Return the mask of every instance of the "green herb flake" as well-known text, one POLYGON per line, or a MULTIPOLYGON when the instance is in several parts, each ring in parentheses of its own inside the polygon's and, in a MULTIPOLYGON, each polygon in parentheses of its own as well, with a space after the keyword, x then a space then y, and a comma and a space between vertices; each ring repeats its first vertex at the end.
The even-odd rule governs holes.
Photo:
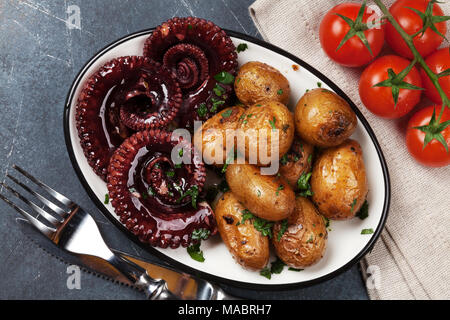
POLYGON ((297 181, 297 188, 300 190, 308 190, 311 188, 309 182, 310 179, 312 174, 311 172, 307 173, 308 174, 303 173, 297 181))
POLYGON ((231 109, 229 109, 227 110, 220 115, 224 118, 227 118, 231 116, 233 110, 231 109))
POLYGON ((204 117, 206 115, 207 111, 208 111, 205 103, 201 103, 197 109, 196 111, 199 116, 200 117, 204 117))
POLYGON ((277 236, 277 241, 280 241, 283 235, 286 231, 288 227, 288 221, 289 220, 285 219, 281 221, 280 229, 277 236))
POLYGON ((177 203, 180 203, 182 199, 183 199, 188 196, 191 196, 191 201, 192 207, 197 208, 197 200, 199 193, 198 186, 195 185, 191 187, 185 192, 183 194, 180 187, 178 191, 181 193, 181 197, 177 200, 177 203))
POLYGON ((195 240, 206 240, 209 238, 210 234, 210 230, 203 228, 199 228, 201 229, 195 229, 192 233, 192 239, 195 240))
POLYGON ((324 221, 326 229, 327 228, 330 226, 330 222, 329 218, 328 218, 324 216, 322 216, 322 217, 324 221))
POLYGON ((285 264, 282 260, 277 257, 277 259, 271 263, 271 265, 270 270, 272 274, 279 274, 283 271, 285 264))
POLYGON ((287 154, 284 154, 281 159, 280 161, 282 165, 286 165, 289 161, 287 154))
POLYGON ((356 197, 351 204, 351 213, 353 213, 354 209, 355 204, 356 206, 357 201, 356 197))
POLYGON ((276 126, 275 125, 276 121, 276 117, 274 115, 273 120, 269 120, 269 122, 272 128, 272 130, 276 130, 276 126))
POLYGON ((109 195, 107 192, 105 195, 104 204, 108 204, 109 202, 109 195))
POLYGON ((284 190, 284 185, 279 185, 278 189, 277 187, 276 196, 280 195, 279 194, 279 191, 284 190))
POLYGON ((203 251, 200 250, 200 242, 198 243, 187 247, 187 251, 191 258, 199 262, 204 262, 205 260, 204 256, 203 255, 203 251))
POLYGON ((303 269, 298 269, 291 267, 289 267, 288 270, 290 271, 299 272, 305 270, 303 269))
POLYGON ((277 92, 278 95, 282 95, 283 94, 283 90, 281 89, 280 88, 277 92))
POLYGON ((265 277, 270 280, 271 278, 271 273, 272 275, 270 268, 267 267, 265 268, 260 271, 260 275, 265 277))
POLYGON ((154 196, 155 194, 155 193, 151 187, 149 187, 147 191, 147 194, 151 196, 154 196))
POLYGON ((311 164, 312 162, 312 154, 309 155, 307 160, 308 164, 311 164))
POLYGON ((314 239, 312 234, 310 237, 306 242, 307 243, 313 243, 314 239))
POLYGON ((174 177, 175 176, 175 172, 173 171, 169 171, 165 172, 166 176, 170 177, 174 177))
POLYGON ((248 45, 245 43, 241 43, 237 46, 236 51, 239 53, 245 51, 247 48, 248 50, 248 45))
POLYGON ((187 27, 188 30, 192 30, 193 28, 193 26, 189 24, 187 27))
POLYGON ((213 89, 213 92, 218 96, 220 97, 221 96, 226 92, 224 88, 218 84, 217 83, 213 89))
POLYGON ((234 76, 231 74, 225 71, 222 71, 214 76, 214 79, 219 82, 223 84, 230 84, 234 82, 234 76))
POLYGON ((321 82, 317 82, 317 86, 320 88, 322 85, 322 83, 321 82))
POLYGON ((174 164, 174 167, 177 169, 181 168, 182 166, 181 162, 180 164, 174 164))
POLYGON ((210 100, 213 102, 212 106, 210 110, 213 113, 215 113, 220 105, 226 104, 224 103, 226 102, 222 100, 218 100, 213 98, 210 100))
POLYGON ((375 231, 371 228, 369 229, 363 229, 361 232, 362 235, 369 234, 373 234, 374 232, 375 231))
POLYGON ((357 214, 355 215, 358 217, 362 220, 366 219, 369 215, 369 205, 367 200, 366 200, 361 207, 361 208, 357 214))

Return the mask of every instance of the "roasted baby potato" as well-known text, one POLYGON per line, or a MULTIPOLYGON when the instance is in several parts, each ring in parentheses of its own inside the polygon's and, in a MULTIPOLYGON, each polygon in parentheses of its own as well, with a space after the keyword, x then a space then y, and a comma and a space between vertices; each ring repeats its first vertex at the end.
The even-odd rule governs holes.
POLYGON ((227 157, 227 144, 233 147, 232 152, 234 157, 235 135, 234 131, 238 125, 238 121, 242 114, 244 113, 245 109, 239 106, 234 106, 229 108, 228 108, 221 111, 206 121, 201 128, 197 129, 194 135, 194 144, 196 148, 202 152, 204 162, 207 164, 222 166, 224 165, 227 157), (233 130, 230 134, 226 134, 226 130, 233 130))
POLYGON ((277 255, 280 259, 290 267, 297 268, 302 268, 310 266, 319 261, 323 256, 326 249, 327 239, 327 232, 323 217, 319 215, 317 210, 309 199, 302 197, 298 197, 295 202, 295 208, 293 214, 288 218, 287 229, 282 233, 283 222, 278 222, 274 225, 272 241, 277 255))
POLYGON ((301 175, 305 174, 310 172, 312 168, 312 159, 314 150, 313 146, 297 137, 296 136, 290 150, 281 158, 280 163, 280 167, 279 172, 287 181, 291 187, 295 190, 297 187, 297 182, 301 175))
POLYGON ((330 219, 341 220, 352 218, 359 210, 365 201, 368 191, 364 161, 361 147, 357 141, 349 139, 339 146, 322 150, 315 161, 310 182, 313 194, 312 199, 321 214, 330 219))
POLYGON ((285 179, 280 176, 261 175, 259 167, 247 164, 230 164, 226 170, 226 180, 232 192, 241 203, 256 216, 267 220, 274 221, 282 220, 288 217, 294 209, 295 201, 295 194, 285 179))
POLYGON ((234 258, 239 264, 248 269, 257 270, 264 268, 267 264, 269 260, 269 242, 268 237, 264 236, 256 230, 251 220, 246 220, 242 224, 243 213, 246 209, 237 199, 232 192, 228 191, 220 198, 215 209, 215 216, 219 232, 223 241, 234 258))
POLYGON ((295 121, 296 131, 300 136, 304 140, 311 144, 322 147, 327 147, 339 145, 348 138, 349 138, 356 128, 357 123, 357 119, 355 114, 347 102, 335 93, 325 89, 318 88, 307 92, 298 102, 295 109, 295 121))
POLYGON ((237 148, 240 154, 245 156, 249 163, 261 166, 269 165, 272 159, 272 148, 278 147, 278 160, 288 151, 291 146, 295 132, 293 115, 286 106, 279 102, 275 101, 265 101, 256 104, 248 108, 239 120, 239 126, 240 130, 237 133, 237 148))
POLYGON ((274 100, 286 104, 289 102, 290 89, 288 80, 276 69, 264 63, 255 61, 244 64, 239 71, 234 84, 236 94, 239 100, 246 105, 250 105, 267 100, 274 100))

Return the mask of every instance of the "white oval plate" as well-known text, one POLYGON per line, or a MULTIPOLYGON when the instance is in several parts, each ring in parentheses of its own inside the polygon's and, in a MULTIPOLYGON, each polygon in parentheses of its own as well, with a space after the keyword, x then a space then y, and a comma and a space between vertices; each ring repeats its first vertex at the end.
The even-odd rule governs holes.
POLYGON ((103 213, 134 241, 147 248, 153 253, 171 263, 174 267, 207 279, 246 288, 278 290, 309 285, 329 279, 346 270, 361 259, 372 247, 380 234, 388 213, 390 194, 390 187, 388 171, 382 152, 373 132, 361 113, 350 99, 333 83, 322 74, 301 60, 279 48, 254 38, 235 32, 227 31, 236 46, 242 43, 247 43, 248 49, 238 54, 239 65, 252 61, 261 61, 273 66, 282 72, 290 82, 291 96, 288 107, 293 110, 297 102, 307 89, 316 88, 320 82, 322 87, 333 90, 349 102, 358 117, 358 126, 353 136, 362 146, 369 185, 369 217, 364 220, 356 218, 349 221, 331 221, 327 249, 323 258, 319 263, 300 272, 290 271, 286 267, 281 274, 274 274, 270 280, 262 276, 257 272, 245 270, 235 262, 218 235, 201 243, 201 248, 204 253, 205 261, 201 263, 191 259, 185 248, 171 249, 153 248, 142 243, 120 223, 111 204, 105 205, 104 200, 107 190, 106 183, 94 173, 87 161, 80 145, 75 122, 76 100, 85 81, 105 63, 114 58, 129 55, 142 55, 144 41, 153 30, 149 29, 130 35, 118 40, 96 54, 81 70, 75 80, 68 95, 65 108, 64 121, 66 143, 71 160, 80 180, 92 199, 103 213), (374 233, 369 235, 361 235, 361 229, 373 228, 374 233), (299 69, 295 71, 292 65, 298 65, 299 69))

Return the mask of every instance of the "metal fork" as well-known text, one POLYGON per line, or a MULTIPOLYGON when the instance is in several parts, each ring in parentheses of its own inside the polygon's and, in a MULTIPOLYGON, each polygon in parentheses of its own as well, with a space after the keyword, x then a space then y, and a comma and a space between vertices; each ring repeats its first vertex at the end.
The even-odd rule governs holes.
MULTIPOLYGON (((7 174, 11 180, 38 199, 55 213, 55 215, 50 214, 9 186, 5 182, 0 182, 2 186, 21 200, 48 222, 51 226, 45 224, 18 206, 0 193, 0 198, 24 217, 37 229, 59 247, 73 254, 94 256, 106 260, 125 276, 139 289, 143 290, 149 299, 165 300, 178 298, 169 291, 165 280, 150 278, 146 270, 121 256, 114 254, 105 243, 96 223, 91 215, 74 202, 37 179, 20 167, 13 165, 14 169, 40 187, 64 205, 68 209, 63 209, 12 176, 7 174)), ((227 295, 219 288, 212 285, 207 290, 215 290, 215 294, 207 295, 214 299, 226 299, 227 295)))

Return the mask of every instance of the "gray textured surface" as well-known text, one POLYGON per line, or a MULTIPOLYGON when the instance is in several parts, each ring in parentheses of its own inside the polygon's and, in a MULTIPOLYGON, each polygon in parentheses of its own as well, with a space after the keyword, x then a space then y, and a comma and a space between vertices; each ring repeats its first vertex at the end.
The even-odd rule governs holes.
MULTIPOLYGON (((17 163, 72 198, 94 214, 109 242, 115 248, 151 258, 149 254, 130 241, 101 215, 90 200, 78 180, 68 157, 64 140, 62 121, 63 105, 69 88, 77 72, 87 60, 103 47, 116 39, 133 32, 155 26, 170 17, 194 15, 212 20, 222 27, 260 37, 248 15, 247 8, 253 0, 196 1, 192 0, 114 1, 101 0, 89 1, 37 1, 0 0, 0 179, 3 180, 12 163, 17 163), (77 5, 81 12, 81 29, 70 29, 65 25, 69 15, 66 9, 71 5, 77 5)), ((67 279, 66 266, 25 240, 14 220, 16 214, 2 202, 0 208, 0 299, 142 299, 141 294, 129 288, 112 283, 92 275, 83 273, 81 277, 81 289, 68 290, 66 283, 67 279)), ((347 272, 328 282, 304 289, 284 292, 237 292, 253 298, 269 299, 368 299, 358 268, 355 266, 347 272)))

